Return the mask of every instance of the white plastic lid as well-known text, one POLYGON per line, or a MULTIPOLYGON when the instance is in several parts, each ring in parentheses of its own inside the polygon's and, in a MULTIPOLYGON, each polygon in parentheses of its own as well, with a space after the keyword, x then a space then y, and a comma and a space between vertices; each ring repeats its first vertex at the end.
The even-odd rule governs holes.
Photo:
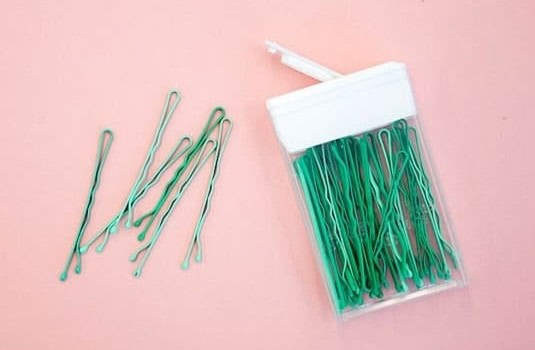
POLYGON ((359 71, 346 76, 337 77, 339 73, 329 70, 321 72, 321 66, 309 60, 299 61, 300 56, 287 51, 282 53, 282 62, 302 72, 313 71, 310 75, 316 78, 320 76, 333 79, 312 86, 269 99, 267 105, 279 139, 288 153, 293 153, 305 150, 310 147, 350 135, 354 135, 380 127, 399 119, 417 115, 412 91, 405 64, 396 62, 390 62, 359 71), (285 62, 285 56, 292 58, 285 62), (300 63, 304 64, 299 68, 300 63))

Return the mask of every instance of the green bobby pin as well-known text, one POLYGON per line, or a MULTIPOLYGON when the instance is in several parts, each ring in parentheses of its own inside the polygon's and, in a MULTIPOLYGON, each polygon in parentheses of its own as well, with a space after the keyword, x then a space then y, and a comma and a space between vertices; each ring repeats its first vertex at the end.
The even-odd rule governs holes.
POLYGON ((217 149, 215 154, 210 176, 207 190, 204 199, 200 214, 187 250, 186 255, 182 264, 182 269, 188 269, 190 258, 195 245, 197 249, 197 253, 195 259, 196 262, 202 262, 202 243, 200 235, 205 221, 211 206, 211 202, 215 188, 215 185, 219 172, 222 156, 226 148, 232 129, 232 120, 225 118, 220 121, 217 140, 217 149), (225 124, 228 125, 225 129, 225 124))
POLYGON ((153 140, 149 148, 147 155, 132 189, 126 203, 126 209, 122 210, 126 212, 127 218, 126 227, 131 227, 134 205, 138 190, 142 185, 146 179, 148 170, 161 143, 161 138, 166 127, 178 105, 181 100, 181 95, 179 91, 175 90, 170 90, 166 98, 163 110, 161 114, 160 121, 155 133, 153 140))
POLYGON ((78 274, 81 273, 82 266, 81 265, 82 262, 80 248, 84 233, 90 220, 92 208, 95 200, 96 192, 99 186, 101 174, 102 170, 114 138, 113 131, 109 129, 104 129, 101 133, 98 144, 96 161, 86 205, 83 211, 81 222, 79 226, 78 231, 75 237, 74 242, 66 262, 64 269, 60 275, 60 280, 65 281, 68 276, 68 271, 75 256, 77 261, 76 266, 74 271, 78 274))

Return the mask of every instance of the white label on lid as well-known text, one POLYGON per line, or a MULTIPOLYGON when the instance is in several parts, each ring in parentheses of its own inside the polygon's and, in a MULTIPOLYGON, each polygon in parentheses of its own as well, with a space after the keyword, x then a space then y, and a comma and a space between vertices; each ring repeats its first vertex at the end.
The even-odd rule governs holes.
POLYGON ((416 112, 413 96, 405 65, 401 63, 390 62, 322 83, 273 98, 267 101, 267 106, 274 124, 279 139, 288 153, 293 153, 301 151, 313 146, 351 135, 362 133, 390 123, 399 119, 414 116, 416 112))

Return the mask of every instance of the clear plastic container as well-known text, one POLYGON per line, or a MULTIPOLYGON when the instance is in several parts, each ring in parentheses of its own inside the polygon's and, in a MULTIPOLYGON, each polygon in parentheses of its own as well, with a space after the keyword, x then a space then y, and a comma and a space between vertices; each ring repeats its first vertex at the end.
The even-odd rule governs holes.
POLYGON ((390 62, 344 76, 297 55, 279 45, 268 42, 269 52, 280 53, 284 64, 324 82, 269 99, 267 106, 292 178, 335 314, 344 319, 422 296, 465 285, 466 281, 460 254, 435 177, 418 121, 413 95, 405 65, 397 62, 390 62))

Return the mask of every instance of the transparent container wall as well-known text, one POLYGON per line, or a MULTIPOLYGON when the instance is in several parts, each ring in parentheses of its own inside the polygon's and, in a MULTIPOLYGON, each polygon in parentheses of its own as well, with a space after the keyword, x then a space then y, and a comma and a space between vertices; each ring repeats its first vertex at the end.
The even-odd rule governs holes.
POLYGON ((372 311, 410 299, 464 285, 466 281, 462 266, 460 251, 454 237, 425 146, 416 117, 410 117, 358 135, 346 137, 291 154, 286 153, 302 209, 334 311, 342 319, 372 311))

